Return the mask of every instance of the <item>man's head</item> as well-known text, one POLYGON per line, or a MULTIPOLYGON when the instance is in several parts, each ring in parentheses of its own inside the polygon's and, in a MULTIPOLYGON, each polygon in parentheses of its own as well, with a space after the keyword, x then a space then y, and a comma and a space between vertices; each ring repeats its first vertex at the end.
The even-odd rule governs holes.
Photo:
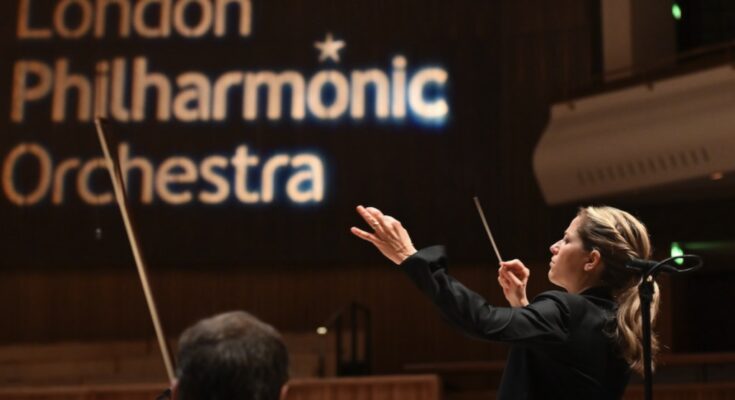
POLYGON ((217 315, 200 321, 185 330, 180 337, 178 357, 177 382, 174 388, 174 400, 279 400, 282 388, 288 379, 288 354, 279 334, 274 328, 243 311, 234 311, 217 315))

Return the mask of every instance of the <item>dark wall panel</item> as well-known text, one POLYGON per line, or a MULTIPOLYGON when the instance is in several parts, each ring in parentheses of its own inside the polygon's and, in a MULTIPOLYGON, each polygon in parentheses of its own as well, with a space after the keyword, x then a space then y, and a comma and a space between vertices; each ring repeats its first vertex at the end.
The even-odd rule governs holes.
MULTIPOLYGON (((576 206, 550 207, 544 205, 531 170, 531 153, 548 120, 548 104, 564 98, 568 89, 591 81, 597 61, 595 5, 581 0, 542 2, 524 0, 485 2, 393 1, 254 2, 253 38, 196 42, 129 44, 123 41, 105 45, 96 42, 16 43, 13 39, 17 2, 3 3, 2 58, 0 80, 8 91, 14 61, 30 55, 49 62, 67 54, 92 69, 91 59, 145 52, 157 68, 175 71, 204 68, 214 75, 235 68, 283 69, 294 67, 308 75, 325 68, 318 63, 313 43, 330 30, 348 42, 339 68, 385 67, 394 54, 403 54, 418 66, 441 65, 451 76, 446 92, 452 115, 442 128, 419 124, 340 121, 324 124, 319 121, 245 124, 236 119, 219 124, 140 123, 115 125, 115 130, 141 154, 151 154, 157 163, 179 152, 196 158, 233 149, 244 142, 269 154, 280 149, 319 148, 331 168, 325 202, 307 207, 295 207, 278 201, 269 206, 243 207, 232 201, 219 206, 134 205, 133 210, 140 227, 164 321, 171 336, 200 317, 231 308, 246 308, 285 331, 309 331, 352 299, 370 306, 375 319, 375 368, 380 372, 397 372, 405 362, 503 359, 505 347, 469 340, 452 331, 400 273, 387 265, 371 247, 350 236, 347 228, 358 222, 352 207, 359 203, 379 205, 406 224, 417 246, 446 242, 458 267, 451 270, 498 305, 503 303, 495 280, 495 262, 470 197, 480 195, 504 257, 522 259, 535 266, 529 293, 551 288, 545 279, 549 245, 557 239, 575 213, 576 206)), ((0 203, 2 270, 0 277, 0 311, 10 322, 0 333, 2 343, 151 337, 152 330, 115 206, 94 208, 76 201, 56 207, 48 199, 35 207, 17 207, 3 197, 0 203)), ((731 199, 696 199, 683 202, 644 202, 613 200, 613 204, 633 211, 649 224, 659 256, 665 254, 669 240, 735 237, 731 199)), ((0 148, 2 160, 18 142, 34 140, 52 148, 57 158, 98 154, 90 123, 50 124, 46 102, 31 110, 37 117, 16 125, 9 121, 9 92, 0 97, 0 148)), ((666 300, 660 326, 665 344, 672 343, 675 297, 687 296, 685 288, 664 286, 666 300)), ((693 329, 685 341, 697 337, 693 329)))

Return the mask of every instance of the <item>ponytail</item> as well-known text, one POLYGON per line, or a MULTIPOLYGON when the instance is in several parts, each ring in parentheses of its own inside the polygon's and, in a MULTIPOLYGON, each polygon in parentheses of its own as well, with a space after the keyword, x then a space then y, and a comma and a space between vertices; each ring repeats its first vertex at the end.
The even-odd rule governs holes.
MULTIPOLYGON (((602 283, 610 288, 618 305, 614 337, 619 344, 621 355, 628 363, 633 370, 642 375, 644 370, 643 349, 642 339, 643 331, 641 313, 641 305, 638 290, 641 279, 635 272, 626 268, 626 263, 633 258, 641 258, 646 259, 650 257, 651 247, 646 227, 634 217, 627 212, 610 207, 588 207, 580 209, 578 214, 581 218, 578 234, 587 250, 599 250, 605 267, 601 276, 602 283)), ((654 281, 654 296, 651 307, 651 323, 655 322, 659 305, 658 285, 654 281)), ((659 343, 656 336, 652 333, 652 357, 659 352, 659 343)))

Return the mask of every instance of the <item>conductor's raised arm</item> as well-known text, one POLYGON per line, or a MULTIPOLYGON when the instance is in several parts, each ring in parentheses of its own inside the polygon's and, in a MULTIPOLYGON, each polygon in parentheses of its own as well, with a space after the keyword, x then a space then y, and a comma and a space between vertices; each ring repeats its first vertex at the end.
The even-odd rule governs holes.
POLYGON ((359 214, 374 231, 371 233, 355 227, 351 227, 351 232, 358 237, 372 243, 382 254, 397 265, 400 265, 404 260, 417 252, 411 241, 410 237, 407 231, 398 220, 390 216, 383 215, 381 211, 373 207, 364 207, 361 205, 356 208, 359 214))

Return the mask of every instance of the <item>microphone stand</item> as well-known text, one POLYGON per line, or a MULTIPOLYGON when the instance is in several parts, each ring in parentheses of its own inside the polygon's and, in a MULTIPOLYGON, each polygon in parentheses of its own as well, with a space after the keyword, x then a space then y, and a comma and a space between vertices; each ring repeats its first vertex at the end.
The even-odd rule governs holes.
POLYGON ((627 268, 636 270, 641 273, 642 280, 638 287, 641 306, 643 353, 644 351, 644 396, 645 400, 653 400, 653 389, 651 335, 651 306, 653 299, 655 290, 654 285, 654 280, 659 272, 676 273, 690 272, 702 267, 703 263, 701 257, 694 255, 681 255, 668 258, 659 262, 636 263, 632 262, 626 265, 627 268), (678 259, 686 259, 695 260, 696 264, 691 267, 681 269, 671 265, 669 263, 678 259))

